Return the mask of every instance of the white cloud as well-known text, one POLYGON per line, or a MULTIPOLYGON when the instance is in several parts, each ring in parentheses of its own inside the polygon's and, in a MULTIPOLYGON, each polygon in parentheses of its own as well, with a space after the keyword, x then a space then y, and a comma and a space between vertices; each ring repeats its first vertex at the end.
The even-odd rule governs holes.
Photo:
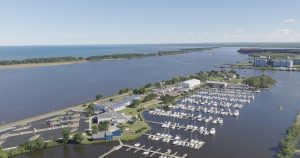
POLYGON ((297 20, 295 19, 290 18, 292 19, 285 19, 281 21, 284 23, 293 23, 297 22, 297 20))
POLYGON ((244 32, 244 30, 240 29, 238 29, 234 31, 236 32, 234 33, 239 34, 244 32))
POLYGON ((283 35, 284 36, 289 35, 294 32, 295 32, 295 31, 288 29, 280 29, 273 32, 274 35, 283 35))

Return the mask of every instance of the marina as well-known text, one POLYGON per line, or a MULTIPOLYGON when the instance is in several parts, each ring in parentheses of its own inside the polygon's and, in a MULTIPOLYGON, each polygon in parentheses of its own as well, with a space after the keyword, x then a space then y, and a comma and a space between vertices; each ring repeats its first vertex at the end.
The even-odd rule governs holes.
MULTIPOLYGON (((283 131, 279 129, 286 129, 293 118, 293 111, 297 111, 295 103, 297 103, 297 92, 295 88, 299 84, 291 84, 300 76, 297 74, 288 73, 284 72, 276 73, 247 70, 245 73, 241 71, 241 75, 252 75, 267 74, 272 76, 278 80, 280 84, 276 85, 274 89, 266 90, 260 90, 260 93, 255 93, 255 101, 251 101, 250 103, 235 103, 232 105, 239 104, 245 106, 238 108, 231 107, 231 109, 239 110, 239 116, 233 116, 227 115, 222 116, 217 114, 209 113, 210 112, 204 113, 204 109, 200 111, 203 116, 209 115, 219 117, 223 119, 223 125, 210 123, 206 123, 208 128, 215 125, 216 133, 215 137, 200 137, 201 135, 197 136, 205 142, 205 145, 199 150, 197 150, 175 146, 169 143, 172 146, 166 145, 171 149, 180 153, 188 153, 190 157, 194 157, 200 155, 204 157, 220 157, 225 154, 229 157, 251 157, 251 153, 255 152, 260 157, 270 157, 274 152, 272 148, 276 147, 283 131), (279 105, 284 105, 284 110, 278 110, 279 105), (277 122, 275 127, 271 122, 277 122), (266 124, 270 128, 263 128, 266 124), (262 138, 266 141, 261 142, 262 138), (238 147, 244 146, 243 149, 238 147), (245 146, 248 150, 244 150, 245 146), (259 130, 252 130, 254 129, 261 129, 259 130)), ((105 146, 97 145, 93 145, 93 147, 89 146, 87 147, 81 146, 82 150, 78 151, 77 149, 69 151, 72 157, 83 157, 81 156, 75 156, 80 153, 88 157, 94 157, 95 155, 91 154, 103 149, 105 146), (84 149, 84 153, 80 152, 84 149)), ((167 121, 173 122, 173 118, 162 116, 154 116, 146 112, 145 115, 146 120, 164 123, 167 121)), ((138 158, 142 156, 138 152, 137 154, 127 153, 122 150, 118 150, 107 157, 131 157, 138 158)), ((51 157, 59 157, 65 152, 62 147, 45 150, 52 155, 51 157)), ((140 143, 149 147, 153 146, 154 141, 147 142, 145 137, 136 140, 140 143)), ((164 130, 160 125, 153 124, 153 134, 158 132, 163 134, 164 130)), ((174 118, 179 124, 187 123, 194 126, 194 120, 190 119, 178 120, 174 118)), ((173 110, 174 113, 176 110, 188 113, 194 113, 194 116, 198 116, 199 111, 194 112, 177 108, 173 110)), ((32 157, 37 154, 42 152, 37 152, 17 157, 32 157)), ((156 141, 154 145, 161 146, 166 146, 165 143, 156 141)), ((170 133, 175 136, 181 132, 173 131, 170 128, 170 133)), ((196 121, 198 127, 205 126, 205 123, 196 121)), ((223 108, 218 105, 216 108, 218 112, 223 108)), ((190 134, 185 134, 187 138, 190 138, 190 134)), ((216 53, 215 59, 221 54, 216 53)), ((183 136, 184 129, 180 129, 183 136)), ((185 69, 186 72, 193 68, 189 67, 189 70, 185 69)), ((47 155, 43 155, 46 158, 50 156, 47 155)), ((206 105, 208 109, 212 108, 206 105)), ((172 111, 172 107, 168 109, 172 111)), ((148 79, 152 77, 149 75, 148 79)))

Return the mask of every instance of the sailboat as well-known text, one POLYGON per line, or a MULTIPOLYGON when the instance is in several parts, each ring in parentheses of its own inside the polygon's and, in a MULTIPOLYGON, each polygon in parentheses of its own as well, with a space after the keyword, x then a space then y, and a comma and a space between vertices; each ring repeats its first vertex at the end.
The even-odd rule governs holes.
POLYGON ((280 111, 284 110, 283 109, 283 106, 280 106, 280 111))

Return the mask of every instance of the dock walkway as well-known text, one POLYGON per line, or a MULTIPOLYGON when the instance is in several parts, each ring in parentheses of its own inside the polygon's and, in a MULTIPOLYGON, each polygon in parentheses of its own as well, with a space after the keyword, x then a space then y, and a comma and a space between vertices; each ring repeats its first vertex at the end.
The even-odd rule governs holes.
POLYGON ((107 156, 115 151, 116 151, 122 148, 122 147, 126 147, 128 148, 127 150, 128 152, 128 149, 135 149, 134 153, 138 152, 136 151, 141 151, 148 152, 147 156, 149 154, 151 154, 150 157, 154 156, 156 154, 169 157, 170 158, 186 158, 187 156, 187 154, 185 154, 182 156, 176 156, 177 152, 173 153, 173 154, 169 152, 160 152, 161 148, 160 148, 156 150, 152 150, 153 147, 145 148, 144 148, 145 146, 144 145, 140 147, 124 144, 123 144, 120 139, 119 141, 120 145, 113 147, 112 149, 105 153, 100 156, 99 157, 99 158, 103 158, 107 156))

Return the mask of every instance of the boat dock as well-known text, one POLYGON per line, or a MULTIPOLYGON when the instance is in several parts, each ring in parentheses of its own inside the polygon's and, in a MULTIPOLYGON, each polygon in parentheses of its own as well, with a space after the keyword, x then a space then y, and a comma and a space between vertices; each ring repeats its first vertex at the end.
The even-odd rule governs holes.
POLYGON ((131 149, 135 149, 133 153, 137 153, 139 151, 143 151, 142 155, 149 155, 150 153, 150 157, 151 157, 157 154, 158 155, 165 156, 171 158, 186 158, 187 156, 187 154, 185 154, 182 156, 177 156, 177 152, 173 153, 172 154, 170 150, 166 151, 168 152, 163 152, 162 153, 161 148, 159 148, 155 150, 151 149, 154 147, 152 146, 146 149, 145 145, 140 146, 138 145, 132 145, 124 144, 119 140, 120 145, 113 147, 112 149, 100 156, 99 157, 99 158, 103 158, 107 156, 115 151, 116 151, 122 148, 122 147, 126 147, 127 148, 126 151, 129 151, 131 149))

